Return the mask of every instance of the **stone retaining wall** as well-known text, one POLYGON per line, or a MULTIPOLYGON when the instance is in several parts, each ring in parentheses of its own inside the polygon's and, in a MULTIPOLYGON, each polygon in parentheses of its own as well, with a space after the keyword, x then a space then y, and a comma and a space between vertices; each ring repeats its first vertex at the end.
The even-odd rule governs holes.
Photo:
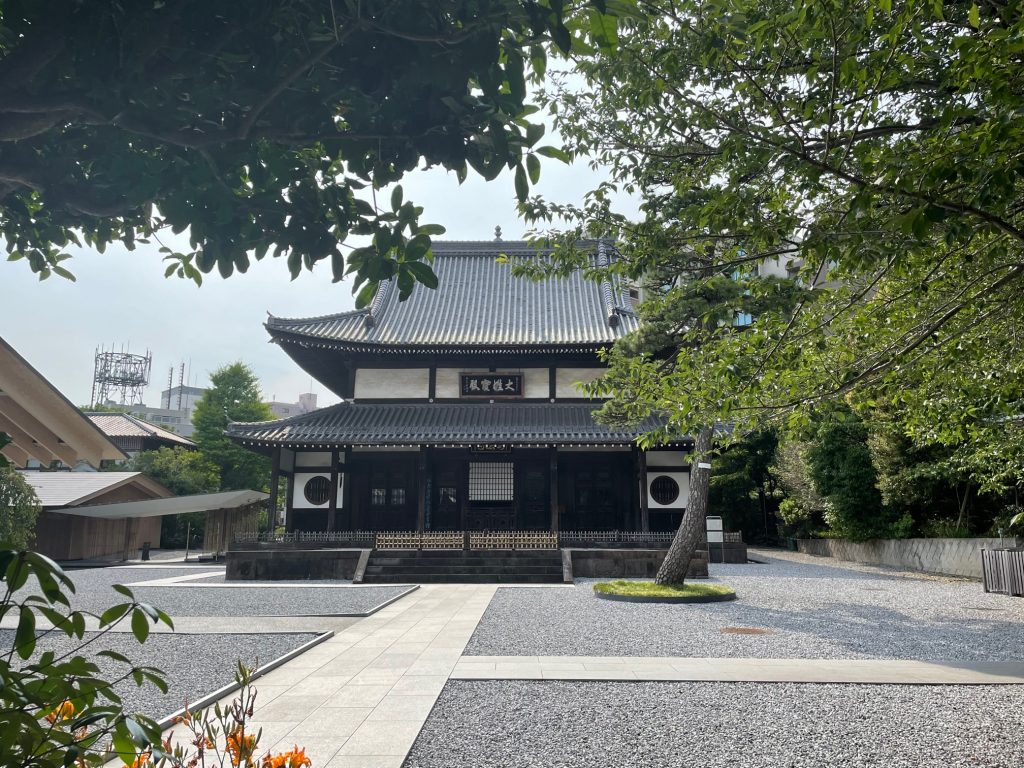
POLYGON ((347 580, 353 577, 362 549, 310 549, 282 548, 260 550, 244 549, 231 549, 226 554, 226 577, 227 581, 260 580, 276 581, 281 580, 347 580))
POLYGON ((914 538, 910 539, 883 539, 855 542, 843 539, 798 539, 799 552, 869 565, 879 565, 932 573, 982 579, 980 549, 1014 545, 1014 538, 914 538))
MULTIPOLYGON (((609 577, 626 578, 654 578, 667 553, 664 549, 653 550, 631 549, 581 549, 571 548, 563 551, 570 552, 573 577, 605 578, 609 577)), ((686 578, 708 579, 707 553, 698 550, 690 564, 686 578)))

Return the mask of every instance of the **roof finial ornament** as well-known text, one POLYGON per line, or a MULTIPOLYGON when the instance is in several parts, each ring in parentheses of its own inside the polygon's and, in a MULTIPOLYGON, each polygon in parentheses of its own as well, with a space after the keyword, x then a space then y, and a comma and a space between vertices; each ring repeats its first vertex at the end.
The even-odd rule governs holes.
POLYGON ((495 241, 498 242, 502 241, 502 231, 500 225, 495 227, 495 241))

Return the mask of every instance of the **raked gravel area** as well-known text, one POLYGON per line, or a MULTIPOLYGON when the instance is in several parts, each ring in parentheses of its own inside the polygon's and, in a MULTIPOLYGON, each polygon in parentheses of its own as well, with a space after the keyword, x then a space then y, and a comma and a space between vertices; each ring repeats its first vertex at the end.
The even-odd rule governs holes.
MULTIPOLYGON (((190 589, 183 586, 167 587, 132 587, 136 598, 160 608, 171 616, 215 617, 306 616, 334 616, 366 613, 408 590, 408 586, 386 586, 354 589, 308 586, 262 588, 258 586, 238 588, 200 588, 190 589)), ((92 599, 92 611, 106 607, 111 602, 92 599)))
POLYGON ((772 558, 764 565, 711 565, 712 580, 734 587, 740 599, 725 603, 678 605, 639 604, 605 601, 593 597, 593 580, 576 579, 575 589, 499 589, 468 645, 466 655, 751 657, 756 658, 866 658, 938 660, 1013 661, 1024 658, 1024 600, 984 593, 979 583, 961 580, 906 578, 879 571, 866 571, 772 558), (737 634, 736 630, 768 630, 769 634, 737 634))
MULTIPOLYGON (((263 665, 315 638, 316 633, 268 634, 209 634, 195 635, 153 634, 141 645, 128 633, 109 633, 93 641, 83 649, 82 655, 94 658, 108 681, 125 673, 126 667, 107 658, 94 656, 101 650, 111 650, 123 654, 137 666, 153 666, 162 670, 169 689, 166 695, 149 682, 140 688, 132 680, 119 683, 114 690, 122 697, 126 711, 142 713, 160 719, 182 708, 187 700, 192 702, 233 682, 237 663, 241 661, 248 666, 263 665)), ((73 650, 96 635, 87 632, 83 641, 71 640, 62 635, 49 635, 40 641, 36 651, 52 650, 63 653, 73 650)), ((15 633, 10 630, 0 630, 0 648, 10 648, 15 633)))
POLYGON ((126 599, 111 588, 115 584, 129 585, 138 600, 154 605, 172 616, 210 617, 277 616, 330 616, 366 613, 410 588, 406 585, 388 585, 352 588, 336 588, 322 583, 319 588, 312 582, 287 582, 287 586, 262 587, 259 583, 231 582, 240 586, 216 588, 191 588, 191 580, 168 586, 137 586, 139 582, 204 575, 193 583, 223 583, 223 568, 187 566, 175 567, 129 567, 83 569, 68 571, 77 589, 71 600, 75 609, 98 613, 126 599))
POLYGON ((1024 686, 893 686, 724 683, 665 683, 540 682, 510 681, 449 681, 403 765, 407 768, 448 768, 453 765, 480 768, 590 768, 595 765, 622 768, 820 768, 825 765, 840 768, 1009 768, 1024 765, 1024 742, 1019 738, 1024 686))

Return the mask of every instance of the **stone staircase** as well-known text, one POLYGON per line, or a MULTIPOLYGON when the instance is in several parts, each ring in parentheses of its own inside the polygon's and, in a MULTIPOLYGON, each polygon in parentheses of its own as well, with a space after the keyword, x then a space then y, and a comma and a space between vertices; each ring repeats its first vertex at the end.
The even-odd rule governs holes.
POLYGON ((562 555, 560 550, 420 550, 374 550, 370 555, 363 574, 362 583, 563 583, 562 555))

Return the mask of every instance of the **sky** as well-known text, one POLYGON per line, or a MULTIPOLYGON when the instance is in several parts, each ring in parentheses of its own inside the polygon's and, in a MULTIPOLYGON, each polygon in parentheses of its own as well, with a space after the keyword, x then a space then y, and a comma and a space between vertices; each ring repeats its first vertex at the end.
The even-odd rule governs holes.
MULTIPOLYGON (((335 396, 301 370, 278 346, 269 343, 263 324, 268 312, 280 317, 303 317, 347 311, 355 307, 349 282, 332 283, 329 263, 290 281, 284 260, 269 258, 254 263, 248 272, 223 279, 214 270, 199 288, 186 279, 163 277, 164 265, 155 242, 130 251, 111 245, 103 255, 90 249, 69 249, 74 258, 64 263, 75 275, 76 283, 55 276, 41 283, 24 262, 0 261, 0 335, 77 406, 89 403, 95 352, 100 347, 152 353, 152 372, 144 404, 159 407, 161 391, 167 387, 169 369, 185 364, 190 384, 206 387, 210 371, 239 360, 250 366, 261 381, 264 398, 294 403, 302 392, 316 392, 320 406, 338 402, 335 396)), ((463 185, 441 168, 411 173, 402 183, 406 199, 425 207, 421 222, 441 224, 447 228, 446 239, 493 240, 495 226, 501 226, 503 240, 519 239, 529 228, 517 218, 512 176, 507 171, 490 183, 471 175, 463 185)), ((571 167, 543 157, 541 180, 532 192, 563 203, 581 203, 585 193, 605 178, 581 160, 571 167)))

